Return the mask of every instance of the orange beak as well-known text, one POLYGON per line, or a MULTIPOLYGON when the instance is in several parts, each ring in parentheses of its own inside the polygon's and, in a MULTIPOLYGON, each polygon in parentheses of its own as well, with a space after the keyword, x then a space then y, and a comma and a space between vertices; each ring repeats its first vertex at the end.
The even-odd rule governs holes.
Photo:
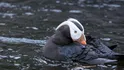
POLYGON ((86 38, 84 34, 82 34, 82 35, 78 40, 74 40, 72 41, 76 41, 82 44, 82 45, 86 45, 87 43, 86 42, 86 38))
POLYGON ((82 40, 84 41, 81 41, 81 44, 86 45, 87 44, 86 41, 82 40))
POLYGON ((86 43, 86 39, 84 33, 80 38, 79 40, 81 40, 79 42, 83 45, 84 45, 88 44, 86 43))

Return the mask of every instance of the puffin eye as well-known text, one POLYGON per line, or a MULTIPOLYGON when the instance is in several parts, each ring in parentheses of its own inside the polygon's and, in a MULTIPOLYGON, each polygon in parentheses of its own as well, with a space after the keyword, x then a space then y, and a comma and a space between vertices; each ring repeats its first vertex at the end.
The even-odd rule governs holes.
POLYGON ((74 31, 74 33, 77 33, 77 31, 74 31))

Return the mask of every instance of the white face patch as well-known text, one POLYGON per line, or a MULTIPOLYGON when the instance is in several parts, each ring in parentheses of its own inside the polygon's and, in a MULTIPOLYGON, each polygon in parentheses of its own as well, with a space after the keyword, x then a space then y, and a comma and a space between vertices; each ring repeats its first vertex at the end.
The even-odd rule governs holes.
POLYGON ((82 34, 84 34, 84 29, 82 25, 79 23, 81 22, 78 22, 80 26, 81 25, 82 28, 83 30, 82 32, 74 23, 69 20, 62 22, 56 29, 56 30, 62 26, 64 25, 68 25, 69 26, 71 38, 74 40, 76 40, 80 38, 82 34))
POLYGON ((84 32, 84 28, 81 23, 77 20, 73 18, 69 18, 67 21, 76 22, 83 30, 83 34, 84 32))

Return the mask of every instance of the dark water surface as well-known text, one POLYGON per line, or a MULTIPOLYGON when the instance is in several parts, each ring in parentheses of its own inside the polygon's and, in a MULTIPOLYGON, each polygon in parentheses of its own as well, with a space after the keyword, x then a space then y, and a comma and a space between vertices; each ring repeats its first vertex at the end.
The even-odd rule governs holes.
MULTIPOLYGON (((63 1, 57 0, 8 0, 4 0, 0 2, 0 70, 67 70, 67 69, 59 67, 47 67, 45 63, 46 62, 41 59, 39 59, 42 48, 45 43, 44 40, 46 40, 53 34, 56 27, 58 25, 65 20, 70 17, 78 19, 84 26, 86 35, 91 35, 97 38, 101 38, 108 45, 110 45, 117 44, 118 46, 114 51, 124 54, 124 46, 123 48, 124 42, 124 2, 123 0, 111 1, 99 2, 92 2, 92 0, 88 0, 87 2, 83 2, 83 0, 74 0, 76 1, 68 0, 61 0, 63 1)), ((91 67, 92 70, 115 70, 117 67, 117 65, 110 65, 108 66, 101 65, 97 66, 91 67)), ((69 67, 68 70, 70 70, 69 67)), ((122 69, 123 68, 119 69, 122 70, 122 69)))

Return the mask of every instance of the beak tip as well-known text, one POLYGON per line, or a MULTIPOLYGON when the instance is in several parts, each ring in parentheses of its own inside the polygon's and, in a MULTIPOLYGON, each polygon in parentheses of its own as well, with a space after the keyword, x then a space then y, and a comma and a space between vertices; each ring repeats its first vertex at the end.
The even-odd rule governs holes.
POLYGON ((86 41, 82 41, 81 44, 86 45, 87 44, 86 41))

